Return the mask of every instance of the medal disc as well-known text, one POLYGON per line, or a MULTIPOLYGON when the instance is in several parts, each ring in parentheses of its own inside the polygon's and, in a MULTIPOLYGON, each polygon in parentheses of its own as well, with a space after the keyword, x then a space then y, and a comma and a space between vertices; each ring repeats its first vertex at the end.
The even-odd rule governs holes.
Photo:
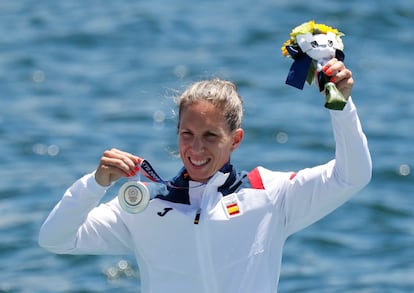
POLYGON ((138 213, 144 210, 148 206, 150 198, 149 190, 142 182, 136 181, 128 181, 122 185, 119 191, 118 195, 118 199, 121 206, 124 210, 130 213, 138 213))

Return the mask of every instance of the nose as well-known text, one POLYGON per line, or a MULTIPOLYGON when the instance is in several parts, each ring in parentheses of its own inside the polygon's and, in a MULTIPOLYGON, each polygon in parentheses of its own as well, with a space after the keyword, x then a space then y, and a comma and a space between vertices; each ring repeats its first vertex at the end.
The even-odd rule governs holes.
POLYGON ((204 145, 201 138, 195 137, 194 138, 191 143, 191 150, 195 152, 199 153, 204 151, 204 145))

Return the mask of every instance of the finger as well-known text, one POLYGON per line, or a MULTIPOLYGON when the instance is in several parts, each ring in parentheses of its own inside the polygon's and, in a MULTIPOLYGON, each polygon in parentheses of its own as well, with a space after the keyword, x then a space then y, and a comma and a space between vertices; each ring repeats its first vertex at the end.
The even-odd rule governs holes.
POLYGON ((133 164, 129 164, 123 160, 122 159, 114 158, 103 157, 100 162, 100 166, 104 171, 109 172, 119 173, 120 172, 129 176, 132 172, 133 173, 135 168, 133 164))
POLYGON ((128 176, 118 168, 106 165, 99 165, 95 173, 95 178, 98 183, 103 186, 109 186, 112 182, 116 181, 122 177, 128 176))
POLYGON ((107 175, 110 179, 111 182, 116 180, 122 177, 129 177, 129 175, 127 174, 117 167, 116 167, 109 165, 101 165, 100 167, 100 171, 107 174, 107 175))
POLYGON ((124 159, 128 158, 134 165, 139 165, 142 163, 143 159, 130 153, 126 152, 116 149, 112 149, 106 153, 110 157, 124 159))
POLYGON ((341 80, 345 80, 352 79, 352 72, 348 69, 344 69, 340 71, 339 71, 334 75, 331 77, 331 81, 337 83, 343 81, 341 80))
POLYGON ((117 154, 119 155, 128 157, 129 159, 133 161, 135 165, 140 164, 143 160, 143 159, 130 153, 119 150, 119 149, 114 148, 109 151, 112 153, 117 154))
POLYGON ((113 167, 117 168, 123 172, 129 175, 136 172, 140 169, 138 167, 136 164, 136 159, 137 157, 132 155, 128 153, 117 150, 111 149, 113 150, 105 151, 102 158, 101 159, 100 165, 104 166, 113 167))
POLYGON ((339 73, 334 77, 336 86, 342 93, 345 99, 348 99, 351 94, 353 88, 354 82, 354 81, 352 77, 352 72, 349 70, 344 70, 339 73))
POLYGON ((349 79, 344 79, 337 82, 336 83, 336 87, 341 91, 348 89, 352 89, 354 82, 352 78, 347 78, 349 79))
POLYGON ((338 59, 332 58, 323 68, 323 70, 328 76, 335 77, 337 74, 345 69, 345 66, 343 62, 336 60, 338 59))
POLYGON ((336 63, 337 62, 339 61, 335 58, 330 59, 327 63, 326 63, 324 67, 329 67, 336 63))

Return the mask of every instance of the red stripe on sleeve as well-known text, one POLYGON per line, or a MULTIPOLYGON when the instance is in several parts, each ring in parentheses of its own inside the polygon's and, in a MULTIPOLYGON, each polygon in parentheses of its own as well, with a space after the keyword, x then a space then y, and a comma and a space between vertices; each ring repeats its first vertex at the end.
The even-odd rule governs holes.
POLYGON ((265 189, 258 167, 257 167, 247 174, 248 178, 252 187, 252 188, 259 189, 265 189))

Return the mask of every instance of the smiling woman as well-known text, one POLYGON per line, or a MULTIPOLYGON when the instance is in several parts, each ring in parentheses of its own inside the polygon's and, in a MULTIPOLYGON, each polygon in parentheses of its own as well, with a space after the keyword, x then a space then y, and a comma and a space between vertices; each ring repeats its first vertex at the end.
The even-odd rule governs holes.
POLYGON ((242 101, 236 90, 234 84, 225 81, 215 80, 208 82, 202 82, 196 83, 182 95, 179 104, 179 123, 178 128, 180 156, 189 175, 194 180, 200 182, 206 182, 223 166, 230 160, 230 155, 241 143, 243 136, 243 129, 240 128, 242 116, 242 101), (216 89, 217 92, 214 92, 207 88, 216 89), (221 99, 216 97, 227 97, 221 99), (220 91, 216 88, 224 90, 220 91))
MULTIPOLYGON (((244 133, 241 125, 243 114, 242 101, 233 82, 215 79, 193 83, 179 98, 178 140, 180 156, 184 166, 170 182, 157 180, 158 186, 149 188, 151 201, 141 213, 130 213, 122 208, 117 197, 105 204, 97 205, 113 182, 123 177, 131 177, 140 172, 152 179, 150 168, 144 166, 145 160, 135 155, 116 149, 105 151, 95 172, 85 175, 71 186, 49 216, 41 228, 39 242, 41 246, 56 253, 85 254, 115 254, 134 253, 138 263, 141 279, 141 292, 203 292, 207 293, 232 292, 242 293, 259 292, 276 292, 282 257, 282 249, 288 236, 313 223, 338 207, 369 182, 371 175, 371 160, 365 136, 362 131, 354 104, 350 98, 344 111, 330 111, 336 142, 336 159, 319 166, 297 172, 279 172, 257 167, 249 172, 237 172, 230 162, 232 152, 241 144, 244 133)), ((343 63, 333 59, 328 64, 339 71, 346 70, 343 63)), ((352 81, 351 75, 344 75, 337 81, 352 81)))

